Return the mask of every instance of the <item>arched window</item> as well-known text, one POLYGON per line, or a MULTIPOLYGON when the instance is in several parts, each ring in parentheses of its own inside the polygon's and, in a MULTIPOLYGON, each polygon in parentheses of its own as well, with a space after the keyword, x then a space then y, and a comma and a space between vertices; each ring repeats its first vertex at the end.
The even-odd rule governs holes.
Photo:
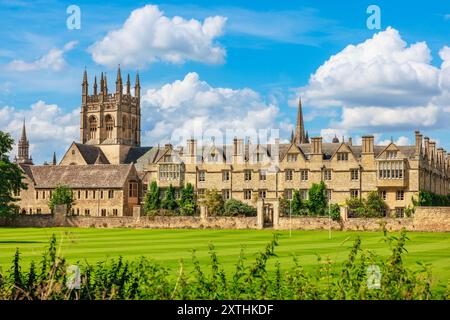
POLYGON ((89 119, 89 138, 92 139, 96 139, 97 127, 97 119, 93 116, 92 115, 89 119))
POLYGON ((114 120, 113 119, 111 115, 106 115, 105 120, 106 131, 106 135, 107 139, 112 139, 113 137, 114 120))

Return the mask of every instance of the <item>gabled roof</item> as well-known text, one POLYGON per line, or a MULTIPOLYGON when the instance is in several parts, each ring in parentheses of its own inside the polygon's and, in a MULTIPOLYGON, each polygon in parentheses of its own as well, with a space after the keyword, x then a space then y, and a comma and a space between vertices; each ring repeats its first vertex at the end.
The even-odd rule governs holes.
POLYGON ((86 162, 88 164, 94 164, 97 160, 99 158, 101 163, 105 164, 109 164, 109 162, 107 158, 99 147, 93 145, 89 145, 77 143, 73 143, 79 151, 83 158, 86 162))
POLYGON ((35 188, 53 188, 59 185, 64 185, 73 188, 122 188, 128 177, 131 171, 135 170, 132 164, 110 165, 112 164, 100 164, 96 165, 79 165, 57 166, 28 166, 25 172, 35 184, 35 188))
POLYGON ((124 163, 128 164, 129 163, 136 163, 139 158, 140 158, 150 150, 153 148, 151 147, 131 147, 127 154, 127 155, 125 158, 124 163))

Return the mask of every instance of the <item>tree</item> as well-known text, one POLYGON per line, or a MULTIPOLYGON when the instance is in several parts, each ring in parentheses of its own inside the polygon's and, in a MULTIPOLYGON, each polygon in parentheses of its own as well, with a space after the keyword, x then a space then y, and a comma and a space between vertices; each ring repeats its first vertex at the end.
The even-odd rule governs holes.
POLYGON ((324 215, 326 211, 327 205, 326 187, 325 183, 322 181, 318 184, 314 183, 308 191, 309 199, 309 201, 308 201, 310 213, 317 215, 324 215))
POLYGON ((301 215, 304 213, 305 213, 303 209, 304 207, 301 197, 300 193, 298 190, 294 190, 293 192, 291 204, 292 208, 292 214, 295 215, 301 215))
POLYGON ((155 211, 159 210, 161 205, 160 196, 160 190, 158 186, 157 185, 156 181, 152 181, 154 182, 151 182, 150 187, 144 198, 144 211, 146 214, 155 211))
POLYGON ((230 199, 225 202, 224 207, 224 215, 229 216, 237 216, 241 215, 248 216, 257 216, 257 209, 241 201, 234 199, 230 199))
POLYGON ((215 189, 209 189, 205 191, 205 193, 203 201, 206 206, 208 210, 208 214, 213 216, 216 215, 223 215, 224 211, 224 202, 220 193, 215 189))
POLYGON ((387 204, 385 202, 381 197, 377 191, 371 191, 368 195, 366 200, 365 203, 366 212, 366 216, 370 217, 374 217, 383 216, 385 213, 387 208, 387 204))
POLYGON ((165 193, 164 198, 162 201, 161 206, 163 209, 174 210, 177 208, 177 203, 175 197, 175 190, 171 183, 167 189, 166 189, 165 193))
POLYGON ((280 214, 283 216, 289 215, 290 209, 290 200, 286 199, 286 197, 282 194, 279 198, 280 210, 280 214))
POLYGON ((72 190, 68 187, 66 186, 58 185, 53 191, 50 199, 48 204, 50 208, 52 211, 54 210, 56 205, 66 205, 66 213, 70 212, 70 210, 74 202, 72 190))
POLYGON ((196 202, 195 197, 194 188, 192 184, 188 183, 186 186, 181 189, 180 194, 180 198, 179 202, 180 212, 183 215, 194 215, 196 208, 196 202))
POLYGON ((18 206, 14 204, 19 200, 12 195, 14 194, 18 194, 21 189, 27 189, 27 185, 22 182, 23 177, 21 169, 15 164, 9 161, 8 153, 11 152, 14 141, 8 133, 0 132, 0 216, 9 216, 18 212, 18 206))

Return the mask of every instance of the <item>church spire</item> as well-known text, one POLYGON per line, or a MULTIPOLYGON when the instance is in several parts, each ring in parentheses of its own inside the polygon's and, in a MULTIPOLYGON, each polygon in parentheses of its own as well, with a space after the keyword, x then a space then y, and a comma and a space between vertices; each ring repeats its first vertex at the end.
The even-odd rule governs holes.
POLYGON ((297 114, 297 119, 295 137, 294 142, 297 144, 306 143, 305 131, 303 119, 302 108, 301 98, 299 98, 297 114))
POLYGON ((82 97, 83 103, 86 103, 87 101, 88 92, 88 88, 87 73, 86 68, 85 68, 83 76, 82 89, 82 97))
POLYGON ((127 76, 126 89, 126 93, 127 95, 131 95, 131 90, 130 77, 129 72, 127 76))
POLYGON ((96 74, 94 78, 94 83, 93 88, 95 97, 97 94, 97 83, 96 74))
POLYGON ((116 89, 116 93, 118 94, 122 94, 123 92, 123 87, 121 75, 120 65, 119 63, 117 72, 116 89))
POLYGON ((54 151, 52 161, 52 165, 56 165, 57 163, 56 158, 56 154, 54 151))
POLYGON ((21 137, 18 144, 18 154, 16 158, 16 162, 18 163, 25 164, 33 164, 31 159, 29 156, 29 142, 27 138, 26 132, 25 119, 23 121, 22 132, 21 137))
POLYGON ((140 97, 140 85, 139 74, 137 71, 136 75, 135 88, 135 97, 140 97))

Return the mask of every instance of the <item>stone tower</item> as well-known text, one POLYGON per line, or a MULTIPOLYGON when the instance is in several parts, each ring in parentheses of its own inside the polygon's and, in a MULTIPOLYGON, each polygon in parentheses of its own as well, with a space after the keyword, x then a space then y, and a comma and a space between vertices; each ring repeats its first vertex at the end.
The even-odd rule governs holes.
POLYGON ((29 142, 27 139, 25 123, 25 119, 24 118, 23 124, 21 137, 18 144, 18 154, 15 158, 15 162, 18 164, 27 164, 31 165, 33 164, 32 159, 29 155, 29 142))
POLYGON ((84 71, 82 86, 82 100, 80 126, 80 137, 81 143, 86 144, 102 146, 110 146, 114 145, 136 147, 140 146, 141 119, 140 100, 140 90, 139 75, 136 73, 135 93, 133 97, 131 94, 130 85, 130 76, 127 77, 126 89, 124 94, 120 65, 117 71, 115 92, 109 94, 106 74, 101 73, 100 82, 100 92, 97 91, 97 78, 95 75, 92 95, 89 94, 89 89, 87 71, 84 71))
POLYGON ((302 106, 301 99, 299 99, 298 105, 297 116, 297 120, 295 134, 294 140, 295 144, 300 144, 307 143, 309 142, 305 134, 305 130, 302 111, 302 106))

